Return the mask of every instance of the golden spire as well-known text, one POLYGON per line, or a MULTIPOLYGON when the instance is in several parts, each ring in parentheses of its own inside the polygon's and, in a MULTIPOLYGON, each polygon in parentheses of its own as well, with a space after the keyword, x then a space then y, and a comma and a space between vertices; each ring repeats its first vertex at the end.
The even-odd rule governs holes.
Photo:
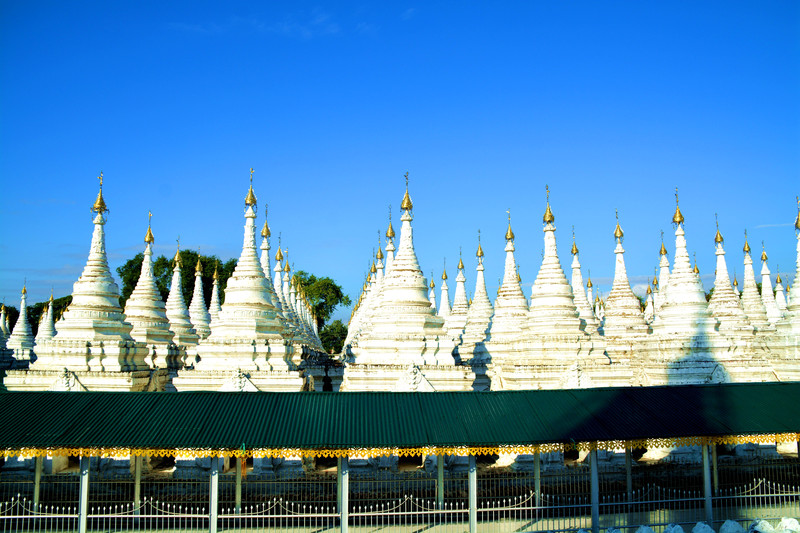
POLYGON ((587 282, 586 284, 587 288, 592 288, 593 286, 593 284, 590 277, 587 278, 587 282))
POLYGON ((219 278, 218 271, 218 267, 215 263, 215 269, 213 274, 213 278, 214 280, 218 280, 219 278))
POLYGON ((401 209, 406 211, 410 211, 414 208, 408 192, 408 171, 404 175, 406 183, 406 188, 404 196, 401 202, 401 209))
POLYGON ((647 287, 646 293, 649 295, 652 294, 652 290, 649 284, 647 287))
POLYGON ((275 256, 275 260, 278 262, 282 261, 285 258, 281 249, 281 237, 279 232, 279 239, 278 248, 275 256))
POLYGON ((148 215, 148 227, 144 241, 145 243, 150 244, 154 243, 154 236, 151 230, 151 226, 150 222, 151 220, 152 214, 149 210, 148 215))
POLYGON ((103 175, 102 170, 98 177, 100 184, 99 192, 93 205, 91 209, 92 212, 99 213, 107 212, 108 210, 103 198, 102 192, 103 180, 103 175))
POLYGON ((714 242, 717 244, 722 244, 724 240, 719 230, 717 214, 715 212, 716 232, 714 242))
MULTIPOLYGON (((776 282, 778 284, 782 283, 782 279, 781 278, 780 273, 777 273, 776 282)), ((52 296, 51 297, 52 299, 52 296)))
POLYGON ((544 211, 544 215, 541 220, 546 224, 551 224, 556 221, 556 217, 553 216, 553 212, 550 208, 550 188, 546 185, 543 187, 547 194, 547 207, 544 211))
POLYGON ((464 266, 463 261, 461 255, 461 247, 459 250, 459 262, 457 266, 458 269, 460 270, 464 269, 464 266))
POLYGON ((481 233, 479 228, 478 233, 478 237, 479 245, 476 254, 477 257, 480 258, 484 257, 484 251, 482 250, 481 241, 481 233))
POLYGON ((392 220, 391 213, 391 204, 389 207, 389 224, 386 233, 386 238, 389 239, 393 239, 395 236, 395 232, 392 225, 391 218, 392 220))
POLYGON ((435 284, 433 279, 434 277, 434 275, 432 271, 431 274, 431 280, 429 285, 430 289, 434 289, 435 288, 435 284))
POLYGON ((693 272, 696 274, 699 274, 699 269, 697 265, 696 260, 693 268, 693 272))
POLYGON ((615 210, 616 221, 616 226, 614 232, 614 237, 621 240, 623 238, 624 234, 624 233, 619 224, 618 216, 618 212, 619 211, 615 210))
POLYGON ((373 274, 375 274, 377 271, 376 267, 374 262, 373 261, 370 268, 370 272, 373 274))
POLYGON ((50 303, 52 304, 54 300, 53 290, 51 287, 51 294, 49 300, 50 303))
POLYGON ((733 285, 735 286, 733 287, 738 287, 738 280, 735 274, 733 285))
POLYGON ((442 279, 443 280, 447 280, 448 278, 447 274, 445 270, 443 270, 442 279))
POLYGON ((24 283, 21 293, 22 295, 26 295, 27 293, 26 283, 25 285, 24 283))
POLYGON ((376 258, 380 261, 384 258, 384 255, 382 251, 381 244, 381 233, 379 229, 378 232, 378 250, 376 254, 376 258))
POLYGON ((578 249, 576 245, 575 238, 574 226, 572 226, 572 230, 573 242, 571 252, 572 255, 575 255, 579 253, 578 249))
POLYGON ((762 262, 766 262, 768 259, 765 249, 765 245, 763 240, 762 243, 762 249, 761 260, 762 262))
POLYGON ((250 170, 250 185, 248 193, 245 199, 245 204, 248 206, 255 206, 257 202, 256 196, 255 196, 252 185, 254 171, 252 167, 250 170))
POLYGON ((664 233, 662 229, 661 231, 661 245, 659 253, 662 257, 663 256, 667 255, 667 251, 664 244, 664 233))
POLYGON ((508 221, 508 227, 505 236, 506 241, 510 241, 514 240, 515 236, 512 230, 511 225, 510 209, 511 208, 507 209, 508 221))
POLYGON ((199 255, 197 260, 195 272, 198 273, 202 273, 202 266, 201 261, 199 255))
POLYGON ((653 287, 657 288, 658 286, 658 281, 656 276, 654 276, 652 282, 653 287))
POLYGON ((177 248, 176 253, 173 259, 176 264, 181 265, 182 265, 182 262, 180 254, 180 237, 178 237, 177 242, 177 248))
POLYGON ((521 282, 521 277, 519 273, 519 265, 517 265, 516 268, 516 274, 517 282, 521 282))
POLYGON ((748 255, 751 251, 751 250, 747 237, 747 232, 745 229, 745 243, 743 249, 744 253, 748 253, 748 255))
POLYGON ((678 200, 679 202, 678 195, 678 189, 676 186, 675 192, 676 206, 676 210, 673 216, 672 220, 674 224, 681 224, 684 222, 684 218, 680 210, 678 200))
POLYGON ((798 213, 794 226, 796 231, 800 231, 800 196, 797 196, 796 199, 798 207, 798 213))
MULTIPOLYGON (((288 259, 285 263, 285 265, 283 271, 286 273, 290 272, 290 269, 288 259)), ((288 251, 287 249, 287 253, 288 255, 288 251)))

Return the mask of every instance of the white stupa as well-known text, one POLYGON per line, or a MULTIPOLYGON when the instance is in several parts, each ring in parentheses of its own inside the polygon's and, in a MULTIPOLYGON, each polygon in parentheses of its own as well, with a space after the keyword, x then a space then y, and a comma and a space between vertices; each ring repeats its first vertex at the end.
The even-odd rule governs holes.
MULTIPOLYGON (((472 302, 469 306, 463 337, 463 343, 465 347, 471 344, 483 343, 486 339, 488 335, 494 310, 486 289, 485 278, 484 274, 485 270, 483 263, 484 253, 480 241, 480 234, 476 255, 478 263, 476 267, 476 280, 475 289, 472 302)), ((481 352, 476 355, 482 355, 481 352)), ((473 357, 477 354, 473 353, 473 357)))
POLYGON ((213 328, 214 323, 219 317, 219 313, 221 309, 221 305, 219 289, 219 277, 217 264, 215 265, 210 306, 209 307, 209 314, 211 318, 210 327, 213 328))
POLYGON ((725 259, 724 240, 718 226, 714 239, 716 258, 716 273, 713 293, 709 301, 709 308, 714 316, 720 323, 720 330, 752 330, 743 311, 741 301, 736 291, 732 288, 725 259))
POLYGON ((775 296, 776 304, 782 315, 787 311, 787 303, 780 273, 776 274, 775 296))
POLYGON ((13 351, 14 364, 14 368, 27 368, 31 363, 34 357, 34 353, 35 339, 27 315, 27 289, 24 285, 21 292, 21 298, 19 316, 10 335, 6 341, 6 348, 13 351))
POLYGON ((705 335, 710 334, 714 329, 717 321, 710 315, 702 284, 698 274, 692 267, 686 245, 684 226, 684 218, 677 203, 677 191, 676 194, 676 208, 672 221, 675 226, 675 256, 672 270, 669 276, 669 281, 664 292, 662 305, 656 316, 652 326, 654 333, 662 335, 677 334, 688 336, 705 335))
POLYGON ((448 277, 445 269, 442 274, 442 282, 440 290, 440 299, 438 313, 440 316, 446 319, 450 315, 451 306, 449 296, 449 288, 447 282, 448 277))
MULTIPOLYGON (((800 199, 798 199, 798 213, 794 225, 796 240, 796 270, 789 293, 786 311, 782 320, 779 321, 778 326, 779 331, 784 335, 789 337, 794 336, 800 336, 800 199)), ((797 340, 794 345, 798 345, 797 340)))
POLYGON ((35 340, 37 344, 50 340, 55 336, 56 332, 54 321, 54 300, 52 292, 46 309, 39 324, 38 331, 35 340))
POLYGON ((654 321, 655 315, 654 300, 651 287, 648 284, 646 292, 646 297, 645 308, 643 313, 646 324, 650 324, 654 321))
POLYGON ((36 348, 37 359, 28 370, 10 371, 4 382, 9 390, 45 390, 49 389, 68 390, 159 390, 164 384, 165 372, 152 372, 146 361, 148 351, 144 344, 135 342, 130 333, 133 327, 124 320, 123 311, 119 303, 119 289, 112 276, 107 262, 104 227, 108 210, 102 194, 102 172, 100 176, 100 190, 92 207, 94 229, 88 259, 80 277, 73 287, 72 301, 57 325, 57 334, 53 339, 42 341, 36 348))
POLYGON ((615 252, 616 257, 614 278, 611 291, 605 300, 605 307, 601 301, 603 320, 603 329, 606 337, 633 335, 641 335, 646 333, 648 328, 645 322, 638 298, 632 292, 627 275, 624 259, 624 250, 622 246, 624 235, 617 219, 614 235, 616 242, 615 252))
POLYGON ((511 226, 510 209, 508 215, 508 227, 505 235, 506 243, 505 250, 506 254, 503 279, 495 301, 494 314, 490 330, 490 338, 492 343, 512 342, 520 338, 522 329, 526 327, 528 320, 528 303, 522 291, 517 273, 514 254, 515 248, 514 244, 515 236, 511 226))
POLYGON ((762 300, 767 313, 767 317, 770 324, 774 326, 783 315, 777 305, 771 281, 771 273, 768 267, 768 257, 762 243, 762 251, 761 258, 762 264, 761 275, 762 279, 761 294, 762 300))
POLYGON ((667 256, 667 252, 663 240, 663 230, 662 232, 662 240, 659 252, 659 258, 658 291, 654 298, 655 312, 657 316, 660 311, 665 301, 666 290, 669 284, 670 270, 670 265, 667 256))
MULTIPOLYGON (((199 338, 191 322, 189 312, 183 295, 181 279, 182 267, 182 261, 179 246, 173 259, 174 264, 172 281, 165 308, 167 317, 170 324, 170 330, 174 333, 173 341, 175 344, 184 349, 190 354, 194 354, 199 338)), ((187 364, 192 364, 191 360, 187 364)))
MULTIPOLYGON (((592 333, 596 332, 598 326, 598 322, 591 307, 590 302, 591 294, 588 298, 585 291, 582 277, 581 266, 579 259, 579 251, 574 239, 573 233, 573 243, 571 250, 573 258, 571 267, 572 271, 571 283, 573 294, 573 299, 579 314, 579 318, 583 321, 583 328, 588 333, 592 333)), ((587 286, 591 291, 591 281, 587 281, 587 286)))
POLYGON ((210 325, 211 316, 205 304, 204 295, 204 290, 202 278, 203 272, 201 260, 198 255, 195 271, 195 280, 192 299, 189 308, 190 322, 201 340, 209 336, 211 332, 210 325))
POLYGON ((580 318, 573 296, 572 288, 567 280, 558 257, 556 244, 554 218, 549 201, 549 187, 547 193, 548 198, 545 212, 543 216, 544 254, 540 268, 531 290, 531 296, 527 327, 532 334, 552 336, 557 335, 582 335, 583 331, 580 318))
POLYGON ((181 357, 178 346, 173 343, 174 334, 171 330, 169 320, 166 314, 166 306, 157 287, 153 272, 153 257, 152 247, 155 239, 149 222, 144 241, 145 247, 140 275, 136 285, 125 305, 125 320, 133 326, 131 336, 137 341, 147 345, 149 352, 149 360, 151 365, 156 367, 177 369, 180 365, 181 357))
POLYGON ((750 254, 751 249, 745 232, 744 257, 744 283, 741 298, 744 312, 750 324, 760 331, 769 328, 769 323, 765 306, 757 288, 752 259, 750 254))
POLYGON ((446 318, 445 327, 448 337, 458 343, 466 325, 467 318, 469 307, 465 286, 466 278, 464 274, 464 266, 462 258, 460 256, 457 268, 456 286, 453 303, 450 313, 446 318))
POLYGON ((245 199, 245 225, 242 251, 233 274, 227 281, 224 300, 210 336, 199 343, 194 369, 181 371, 173 381, 177 390, 243 390, 300 391, 305 383, 291 361, 291 344, 282 334, 282 324, 278 321, 275 307, 270 298, 267 283, 257 252, 255 223, 257 202, 252 185, 253 172, 251 168, 249 189, 245 199))

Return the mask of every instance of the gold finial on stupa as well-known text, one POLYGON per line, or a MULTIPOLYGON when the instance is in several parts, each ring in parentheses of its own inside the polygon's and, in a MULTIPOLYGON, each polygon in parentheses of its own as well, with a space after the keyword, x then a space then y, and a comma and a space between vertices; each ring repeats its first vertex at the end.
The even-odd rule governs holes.
POLYGON ((202 265, 199 255, 197 260, 195 272, 198 273, 202 273, 202 265))
POLYGON ((381 244, 381 233, 379 229, 378 232, 378 250, 376 254, 376 258, 380 261, 384 258, 384 255, 382 251, 381 244))
MULTIPOLYGON (((782 279, 779 272, 778 271, 776 278, 776 283, 778 284, 782 283, 782 279)), ((779 266, 776 266, 776 270, 780 269, 779 268, 779 266)))
POLYGON ((154 243, 154 236, 151 230, 151 220, 152 214, 149 210, 148 215, 148 227, 144 241, 145 243, 150 244, 154 243))
POLYGON ((245 199, 245 204, 248 206, 256 206, 257 200, 252 187, 254 169, 252 167, 250 170, 250 186, 247 195, 245 199))
POLYGON ((174 256, 173 260, 177 265, 181 265, 182 267, 182 262, 180 254, 180 238, 179 235, 176 241, 177 243, 177 248, 175 256, 174 256))
POLYGON ((543 222, 546 224, 551 224, 555 221, 549 202, 549 186, 546 185, 546 198, 547 196, 546 205, 546 210, 543 216, 543 222))
POLYGON ((408 192, 408 172, 404 174, 406 184, 406 188, 404 196, 401 202, 401 209, 406 211, 410 211, 414 208, 408 192))
POLYGON ((448 278, 446 271, 446 258, 444 258, 443 261, 443 269, 442 280, 447 280, 448 278))
POLYGON ((278 248, 275 256, 275 260, 278 262, 282 261, 285 258, 281 249, 281 236, 279 232, 279 237, 278 248))
POLYGON ((679 205, 678 189, 677 186, 675 190, 676 208, 675 213, 674 213, 672 221, 675 224, 681 224, 684 222, 684 218, 680 210, 679 205))
POLYGON ((432 271, 431 274, 431 280, 429 284, 430 289, 434 289, 435 288, 435 284, 433 279, 434 277, 434 275, 432 271))
POLYGON ((26 295, 27 293, 26 283, 24 283, 21 293, 22 295, 26 295))
POLYGON ((370 268, 370 272, 373 274, 377 273, 377 269, 374 262, 373 261, 370 268))
POLYGON ((575 241, 575 237, 574 226, 572 226, 572 232, 573 242, 571 250, 571 254, 574 255, 578 254, 579 252, 575 241))
POLYGON ((283 271, 286 273, 288 273, 290 272, 290 268, 288 260, 288 248, 285 252, 285 256, 287 257, 284 267, 283 271))
POLYGON ((269 238, 271 235, 271 231, 269 227, 267 217, 268 205, 265 205, 265 221, 261 231, 261 234, 262 238, 269 238))
POLYGON ((513 232, 511 226, 511 222, 510 209, 511 208, 507 209, 508 221, 508 227, 505 236, 506 241, 510 241, 514 240, 515 236, 513 232))
POLYGON ((718 216, 715 212, 716 232, 714 242, 717 244, 722 244, 724 240, 719 230, 718 220, 718 216))
POLYGON ((593 286, 590 275, 590 271, 587 271, 587 282, 586 284, 587 288, 592 288, 593 286))
POLYGON ((614 232, 614 237, 621 240, 623 238, 624 234, 624 233, 620 226, 618 216, 618 212, 615 208, 616 226, 614 232))
POLYGON ((796 199, 798 207, 798 213, 794 226, 796 231, 800 231, 800 196, 796 196, 796 199))
POLYGON ((478 237, 479 245, 475 255, 479 258, 485 257, 484 256, 484 252, 482 248, 481 241, 481 232, 479 228, 478 233, 478 237))
POLYGON ((391 206, 390 204, 389 206, 389 223, 388 227, 386 231, 386 238, 389 239, 393 239, 395 236, 395 232, 392 225, 391 206))
POLYGON ((738 287, 738 280, 736 275, 736 273, 734 277, 734 281, 733 283, 734 287, 738 287))
POLYGON ((459 262, 457 266, 458 269, 464 269, 464 266, 462 258, 462 250, 460 246, 459 249, 459 262))
POLYGON ((765 250, 765 244, 763 240, 762 242, 762 249, 761 260, 762 262, 766 262, 768 259, 768 257, 765 250))
POLYGON ((699 269, 697 265, 696 257, 696 253, 693 254, 694 260, 694 264, 693 271, 695 274, 699 274, 699 269))
POLYGON ((218 270, 218 266, 219 265, 215 264, 215 269, 213 275, 213 280, 218 280, 219 278, 218 270))
POLYGON ((516 274, 517 282, 521 282, 521 277, 519 271, 519 265, 517 265, 516 268, 516 274))
POLYGON ((743 249, 744 252, 749 254, 751 251, 747 236, 747 231, 746 229, 744 233, 745 235, 745 243, 743 249))
POLYGON ((647 287, 646 293, 649 295, 652 294, 652 290, 649 284, 647 287))
POLYGON ((656 276, 654 275, 652 282, 653 287, 657 288, 658 286, 658 280, 656 276))
POLYGON ((102 193, 103 181, 103 175, 102 170, 98 178, 100 183, 99 187, 99 191, 95 201, 91 209, 91 211, 99 214, 108 211, 106 204, 104 201, 102 193))

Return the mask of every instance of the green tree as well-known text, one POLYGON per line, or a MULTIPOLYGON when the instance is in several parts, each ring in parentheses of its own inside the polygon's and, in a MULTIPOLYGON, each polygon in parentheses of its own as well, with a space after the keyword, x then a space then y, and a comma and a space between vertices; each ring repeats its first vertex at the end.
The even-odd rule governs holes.
POLYGON ((319 335, 322 342, 323 346, 327 352, 336 354, 341 353, 344 343, 348 333, 348 328, 341 320, 337 319, 322 328, 319 335))
POLYGON ((342 305, 346 306, 351 304, 351 299, 343 291, 342 287, 337 284, 329 277, 318 277, 301 270, 296 272, 294 276, 295 282, 303 291, 306 295, 317 319, 318 330, 321 332, 333 312, 338 305, 342 305))
MULTIPOLYGON (((36 303, 28 307, 28 316, 32 331, 35 336, 38 332, 39 324, 46 309, 49 304, 49 299, 48 301, 36 303)), ((54 316, 54 321, 57 321, 63 312, 72 300, 72 295, 61 297, 53 300, 54 316)))
MULTIPOLYGON (((196 265, 199 257, 201 262, 205 306, 210 304, 211 294, 213 287, 213 274, 216 266, 218 270, 220 289, 220 298, 224 300, 224 289, 236 266, 236 259, 230 259, 223 262, 216 256, 206 256, 192 250, 181 250, 181 288, 187 304, 191 301, 194 285, 196 265)), ((120 303, 123 307, 133 291, 140 276, 143 259, 143 254, 139 253, 116 270, 122 282, 120 303)), ((153 267, 153 275, 162 298, 165 302, 169 293, 175 263, 174 258, 168 259, 162 255, 154 260, 153 267)))

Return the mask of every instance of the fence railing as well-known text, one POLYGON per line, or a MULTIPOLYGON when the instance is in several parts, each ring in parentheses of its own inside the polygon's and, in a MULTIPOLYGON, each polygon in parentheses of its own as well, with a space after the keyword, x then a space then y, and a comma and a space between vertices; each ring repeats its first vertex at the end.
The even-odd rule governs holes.
POLYGON ((37 482, 22 476, 0 474, 0 531, 371 531, 381 528, 400 531, 424 529, 428 531, 573 531, 578 529, 633 528, 646 524, 658 530, 671 522, 691 526, 712 516, 716 526, 729 519, 745 523, 756 518, 778 520, 783 517, 800 517, 800 464, 797 460, 785 459, 727 466, 719 471, 716 487, 710 480, 712 472, 697 465, 635 466, 628 477, 623 467, 597 466, 598 497, 593 499, 591 465, 580 465, 537 473, 488 470, 450 473, 438 478, 436 472, 390 473, 348 473, 346 499, 339 494, 342 476, 307 474, 287 478, 217 473, 217 488, 210 481, 142 477, 137 490, 135 476, 94 477, 71 474, 42 475, 37 482), (81 501, 82 485, 88 500, 81 501), (712 492, 703 490, 707 480, 712 492))

